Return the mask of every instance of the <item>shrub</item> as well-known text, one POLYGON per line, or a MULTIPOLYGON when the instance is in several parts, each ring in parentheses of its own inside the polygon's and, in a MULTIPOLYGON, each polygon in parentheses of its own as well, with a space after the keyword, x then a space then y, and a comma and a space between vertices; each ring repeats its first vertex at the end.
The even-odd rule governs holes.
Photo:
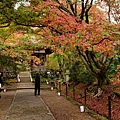
POLYGON ((81 83, 90 84, 94 82, 95 78, 88 70, 86 70, 85 66, 79 61, 74 61, 71 66, 70 71, 70 81, 72 81, 76 84, 81 83))

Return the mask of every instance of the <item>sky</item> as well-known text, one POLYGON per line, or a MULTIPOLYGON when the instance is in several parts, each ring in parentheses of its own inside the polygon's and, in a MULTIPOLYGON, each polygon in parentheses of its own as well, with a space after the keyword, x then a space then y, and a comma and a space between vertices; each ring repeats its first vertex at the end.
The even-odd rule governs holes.
MULTIPOLYGON (((21 2, 17 2, 15 5, 14 9, 17 10, 21 5, 22 4, 25 6, 30 6, 30 0, 21 0, 21 2)), ((108 11, 108 7, 104 5, 106 4, 103 2, 102 2, 101 6, 102 7, 98 6, 100 10, 101 9, 104 13, 104 11, 108 11)), ((113 18, 112 15, 110 19, 111 19, 111 22, 116 23, 113 18)), ((96 1, 98 0, 94 0, 94 2, 96 1)))
POLYGON ((22 4, 25 6, 30 6, 30 0, 22 0, 21 2, 17 2, 15 5, 14 9, 17 10, 20 6, 22 4))

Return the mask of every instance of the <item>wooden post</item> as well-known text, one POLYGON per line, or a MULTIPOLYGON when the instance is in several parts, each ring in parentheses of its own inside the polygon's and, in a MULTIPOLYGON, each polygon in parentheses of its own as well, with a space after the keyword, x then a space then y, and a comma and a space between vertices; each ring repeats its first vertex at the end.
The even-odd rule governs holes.
POLYGON ((111 120, 111 96, 108 96, 108 120, 111 120))
POLYGON ((59 82, 59 88, 61 92, 61 82, 59 82))
POLYGON ((60 93, 61 91, 61 85, 59 81, 58 83, 58 89, 60 93))
POLYGON ((66 84, 66 98, 68 94, 67 86, 67 82, 66 84))
POLYGON ((75 85, 73 83, 73 98, 75 101, 75 85))
POLYGON ((86 89, 85 87, 84 96, 85 94, 84 106, 84 113, 86 109, 86 89))

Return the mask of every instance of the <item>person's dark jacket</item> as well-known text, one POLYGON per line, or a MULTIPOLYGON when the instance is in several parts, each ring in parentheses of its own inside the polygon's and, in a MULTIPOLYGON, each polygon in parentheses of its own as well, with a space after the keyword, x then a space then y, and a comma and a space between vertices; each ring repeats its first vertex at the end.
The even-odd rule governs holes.
POLYGON ((2 78, 2 74, 0 74, 0 83, 3 84, 2 78))
POLYGON ((35 77, 35 85, 40 85, 40 76, 38 72, 35 77))

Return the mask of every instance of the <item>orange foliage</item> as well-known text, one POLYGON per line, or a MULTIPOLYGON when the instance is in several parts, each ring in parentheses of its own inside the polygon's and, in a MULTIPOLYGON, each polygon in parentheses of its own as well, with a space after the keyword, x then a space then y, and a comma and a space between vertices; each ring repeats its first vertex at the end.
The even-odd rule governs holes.
POLYGON ((15 31, 13 34, 15 39, 18 39, 24 35, 23 32, 19 31, 15 31))
MULTIPOLYGON (((70 46, 69 48, 77 46, 75 45, 82 46, 80 47, 84 50, 92 48, 97 52, 101 52, 106 53, 111 56, 113 56, 114 52, 115 42, 119 40, 119 33, 118 35, 116 34, 119 30, 117 29, 119 28, 118 25, 113 25, 106 21, 106 16, 105 18, 106 13, 104 14, 95 6, 93 6, 89 13, 90 19, 90 23, 88 24, 80 19, 79 16, 77 16, 71 15, 69 11, 70 10, 68 7, 68 11, 61 11, 59 10, 60 4, 56 3, 52 1, 47 1, 44 6, 46 9, 47 7, 48 12, 46 12, 46 16, 39 19, 40 22, 47 26, 43 34, 48 43, 57 47, 60 48, 60 46, 70 46)), ((64 0, 59 2, 64 3, 66 6, 67 4, 64 0)), ((77 10, 79 11, 82 9, 80 8, 77 10)))
POLYGON ((42 62, 42 60, 39 60, 41 59, 35 56, 32 56, 31 58, 33 61, 33 66, 37 66, 35 65, 39 66, 42 62))

